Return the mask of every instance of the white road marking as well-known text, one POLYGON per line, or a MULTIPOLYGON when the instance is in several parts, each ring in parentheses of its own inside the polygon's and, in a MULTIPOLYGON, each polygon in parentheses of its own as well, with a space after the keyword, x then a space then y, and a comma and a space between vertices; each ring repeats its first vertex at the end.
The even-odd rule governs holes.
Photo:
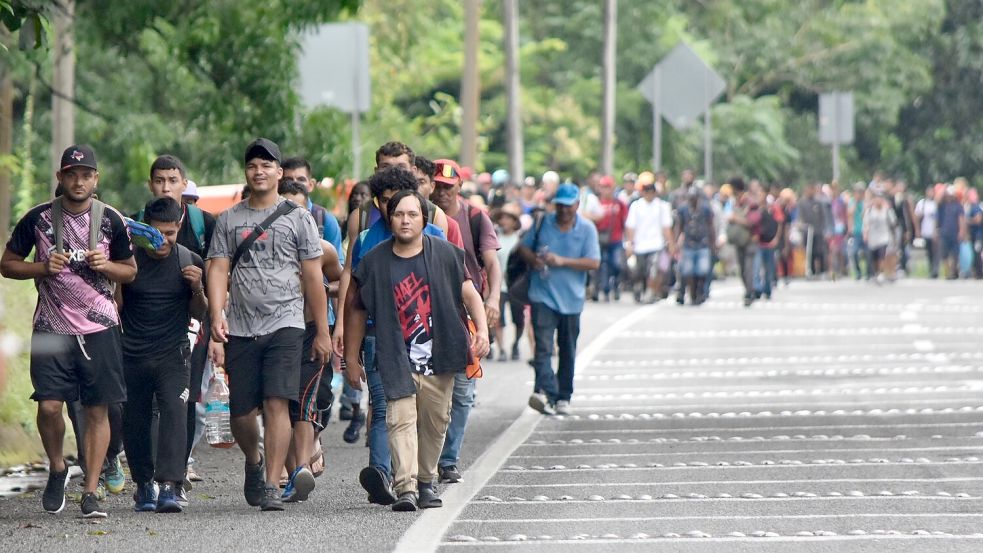
MULTIPOLYGON (((505 431, 465 472, 465 480, 447 488, 442 495, 443 509, 427 509, 404 534, 394 548, 394 553, 431 552, 440 547, 443 536, 468 503, 503 465, 510 454, 530 436, 535 428, 543 419, 543 415, 527 409, 505 431)), ((584 371, 590 366, 591 362, 610 341, 615 339, 625 330, 652 314, 659 306, 649 306, 635 310, 602 332, 577 357, 574 365, 584 371)))

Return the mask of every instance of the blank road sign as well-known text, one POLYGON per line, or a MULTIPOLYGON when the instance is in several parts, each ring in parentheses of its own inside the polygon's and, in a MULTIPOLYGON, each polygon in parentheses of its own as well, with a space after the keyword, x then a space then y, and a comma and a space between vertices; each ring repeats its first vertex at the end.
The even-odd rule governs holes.
POLYGON ((304 104, 308 107, 327 106, 337 108, 348 113, 368 111, 370 104, 370 89, 368 27, 360 23, 338 23, 321 25, 301 38, 301 53, 298 60, 300 82, 299 93, 304 104))
POLYGON ((711 68, 691 49, 681 42, 664 58, 658 63, 639 85, 638 89, 649 102, 657 105, 661 113, 674 128, 682 130, 692 125, 727 87, 722 77, 711 68))
POLYGON ((833 92, 821 94, 819 98, 819 138, 821 144, 851 144, 854 139, 854 101, 852 92, 833 92))

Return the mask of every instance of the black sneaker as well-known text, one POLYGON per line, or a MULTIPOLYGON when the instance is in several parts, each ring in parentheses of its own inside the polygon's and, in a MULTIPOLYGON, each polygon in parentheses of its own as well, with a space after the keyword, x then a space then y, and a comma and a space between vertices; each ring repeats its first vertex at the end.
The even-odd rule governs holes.
POLYGON ((400 494, 398 499, 392 504, 392 510, 399 512, 407 512, 416 511, 418 506, 417 499, 417 494, 413 492, 405 492, 400 494))
POLYGON ((452 465, 444 467, 439 467, 439 483, 457 483, 463 480, 462 476, 455 465, 452 465))
POLYGON ((165 482, 160 485, 155 511, 158 513, 180 513, 183 509, 177 501, 177 495, 175 483, 170 482, 165 482))
POLYGON ((102 509, 95 494, 91 492, 86 492, 82 494, 81 501, 81 505, 82 517, 87 519, 94 518, 106 518, 109 514, 103 509, 102 509))
POLYGON ((418 507, 421 509, 436 508, 440 508, 443 506, 442 501, 438 496, 435 489, 432 485, 427 486, 419 485, 418 507))
POLYGON ((265 485, 262 499, 260 505, 262 511, 284 511, 284 506, 281 497, 281 492, 277 486, 265 485))
POLYGON ((66 504, 65 493, 68 483, 68 468, 66 464, 65 469, 59 473, 49 472, 48 480, 42 496, 42 507, 47 513, 54 514, 60 513, 64 509, 66 504))
POLYGON ((365 423, 365 413, 358 413, 358 415, 352 417, 348 426, 343 433, 343 439, 345 442, 350 444, 355 443, 360 439, 360 432, 365 423))
POLYGON ((259 506, 263 500, 265 492, 265 468, 262 456, 260 462, 255 465, 245 464, 244 496, 247 502, 250 506, 259 506))
POLYGON ((511 360, 514 361, 518 361, 520 358, 519 346, 518 343, 514 343, 512 347, 511 356, 511 360))
POLYGON ((383 472, 377 467, 370 466, 363 468, 359 475, 359 481, 362 486, 368 493, 368 498, 369 502, 382 505, 392 505, 397 499, 392 489, 391 484, 383 472))

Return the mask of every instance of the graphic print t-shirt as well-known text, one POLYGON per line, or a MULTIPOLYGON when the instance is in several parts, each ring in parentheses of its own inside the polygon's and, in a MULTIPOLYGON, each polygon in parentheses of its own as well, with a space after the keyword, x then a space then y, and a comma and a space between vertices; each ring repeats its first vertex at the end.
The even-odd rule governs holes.
MULTIPOLYGON (((98 332, 119 325, 119 318, 113 298, 113 286, 106 276, 89 268, 85 255, 89 242, 90 209, 77 215, 64 210, 63 249, 70 259, 63 271, 55 276, 37 279, 38 303, 34 318, 34 331, 68 335, 83 335, 98 332)), ((55 249, 50 201, 31 209, 17 224, 6 246, 11 252, 25 258, 35 249, 34 261, 45 263, 55 249)), ((97 248, 111 261, 122 261, 132 257, 129 234, 122 217, 117 211, 107 206, 102 216, 100 238, 97 248)))
POLYGON ((430 290, 424 258, 422 252, 411 258, 403 258, 393 254, 390 266, 390 274, 398 320, 413 370, 425 375, 433 374, 429 365, 432 355, 432 317, 430 295, 430 290))
MULTIPOLYGON (((283 328, 305 328, 304 305, 301 284, 301 261, 319 258, 323 253, 316 225, 310 213, 302 208, 298 208, 281 216, 256 240, 242 257, 230 278, 230 292, 226 315, 231 335, 241 337, 265 336, 283 328)), ((207 258, 232 258, 239 244, 250 235, 255 227, 275 211, 281 200, 267 209, 259 210, 249 207, 247 200, 243 200, 221 214, 217 220, 207 258)))

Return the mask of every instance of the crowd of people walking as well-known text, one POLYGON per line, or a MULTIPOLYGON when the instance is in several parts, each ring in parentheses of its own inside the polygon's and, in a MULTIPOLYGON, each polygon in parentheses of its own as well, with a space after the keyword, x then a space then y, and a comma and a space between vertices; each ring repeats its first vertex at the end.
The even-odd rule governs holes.
POLYGON ((212 378, 228 378, 229 429, 244 456, 244 501, 271 512, 309 498, 324 467, 321 434, 334 401, 332 372, 344 373, 339 400, 345 442, 358 442, 367 424, 368 463, 357 476, 370 501, 402 512, 442 506, 437 485, 461 482, 460 459, 483 360, 517 361, 528 335, 535 381, 527 405, 545 415, 571 413, 577 344, 585 301, 620 301, 622 291, 641 304, 669 299, 698 306, 709 298, 713 280, 739 273, 746 305, 772 297, 779 281, 801 273, 814 279, 852 275, 879 283, 910 273, 914 248, 926 251, 929 276, 982 278, 983 214, 977 193, 963 181, 932 186, 916 202, 903 182, 880 176, 842 192, 837 184, 804 186, 802 192, 735 177, 719 186, 697 180, 694 171, 684 171, 675 186, 665 173, 625 174, 620 181, 595 172, 578 185, 551 171, 516 183, 505 170, 475 175, 451 159, 428 160, 404 143, 388 142, 376 150, 374 175, 352 186, 339 216, 311 200, 316 180, 303 157, 283 158, 277 144, 261 137, 245 147, 243 200, 215 215, 196 207, 197 189, 179 158, 161 154, 148 169, 149 202, 130 218, 98 199, 99 175, 94 149, 80 144, 64 150, 55 198, 28 211, 17 224, 0 260, 3 277, 35 281, 38 293, 29 360, 39 432, 51 467, 41 506, 51 514, 65 509, 68 466, 63 448, 66 404, 79 446, 78 462, 86 475, 80 508, 85 518, 107 517, 100 500, 125 488, 124 452, 136 511, 181 512, 189 506, 188 491, 198 478, 192 454, 204 431, 202 400, 212 378))

